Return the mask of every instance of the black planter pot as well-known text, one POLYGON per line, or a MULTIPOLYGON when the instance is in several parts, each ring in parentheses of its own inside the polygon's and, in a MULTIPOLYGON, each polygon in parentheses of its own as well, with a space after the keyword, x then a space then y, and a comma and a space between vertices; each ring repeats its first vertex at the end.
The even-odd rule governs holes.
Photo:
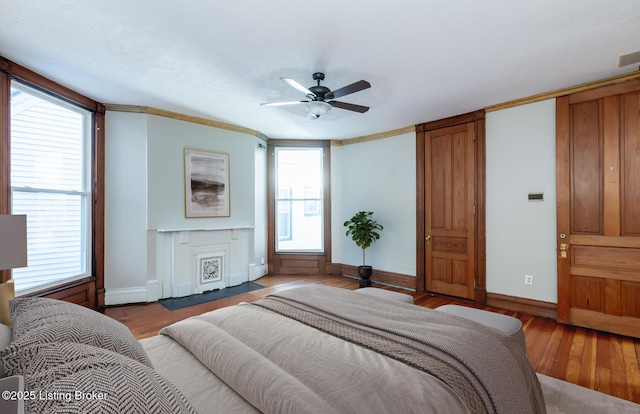
POLYGON ((372 274, 373 269, 372 266, 358 266, 358 274, 360 277, 359 286, 360 288, 367 287, 371 287, 372 283, 370 279, 372 274))

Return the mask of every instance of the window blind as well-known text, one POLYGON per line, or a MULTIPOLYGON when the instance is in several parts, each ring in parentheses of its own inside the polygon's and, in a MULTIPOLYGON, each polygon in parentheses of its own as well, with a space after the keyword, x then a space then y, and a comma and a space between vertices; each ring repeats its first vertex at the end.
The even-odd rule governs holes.
POLYGON ((27 214, 28 267, 12 270, 17 292, 31 291, 74 278, 86 276, 88 271, 90 203, 88 203, 90 194, 87 190, 86 152, 88 113, 87 112, 20 86, 11 89, 11 166, 12 210, 14 214, 27 214))

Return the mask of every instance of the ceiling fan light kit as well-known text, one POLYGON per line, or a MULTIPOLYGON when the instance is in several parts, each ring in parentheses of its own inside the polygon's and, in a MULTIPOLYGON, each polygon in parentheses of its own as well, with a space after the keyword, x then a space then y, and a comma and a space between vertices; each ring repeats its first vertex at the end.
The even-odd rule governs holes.
POLYGON ((332 107, 331 105, 323 101, 311 101, 306 104, 307 109, 313 116, 319 117, 325 115, 332 107))
POLYGON ((304 104, 312 117, 318 118, 327 114, 332 107, 363 113, 368 111, 370 107, 332 100, 329 100, 357 92, 371 87, 369 82, 362 80, 332 91, 326 87, 319 84, 324 79, 325 75, 320 72, 315 72, 312 77, 318 84, 307 88, 293 79, 285 77, 280 78, 289 85, 306 95, 307 100, 301 101, 262 103, 261 105, 268 106, 272 106, 295 105, 304 104))

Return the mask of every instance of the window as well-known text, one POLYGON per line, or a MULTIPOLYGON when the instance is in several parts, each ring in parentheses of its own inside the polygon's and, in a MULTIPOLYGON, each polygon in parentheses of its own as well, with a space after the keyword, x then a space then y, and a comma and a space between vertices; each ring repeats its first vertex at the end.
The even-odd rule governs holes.
POLYGON ((321 195, 319 189, 306 186, 304 192, 305 201, 304 208, 304 212, 305 216, 318 215, 320 214, 321 202, 321 195))
POLYGON ((278 240, 292 240, 291 231, 291 219, 292 215, 291 206, 291 188, 285 187, 278 188, 278 201, 277 205, 278 217, 277 221, 278 223, 278 240))
POLYGON ((277 205, 276 228, 278 232, 276 252, 323 252, 324 240, 324 218, 322 213, 323 175, 323 164, 324 152, 323 148, 303 148, 275 147, 275 171, 277 193, 276 198, 277 205))
POLYGON ((10 130, 11 152, 11 172, 12 213, 27 215, 28 267, 13 270, 16 292, 22 294, 36 291, 64 282, 85 277, 90 274, 91 243, 91 198, 90 185, 91 163, 90 142, 92 113, 17 82, 13 81, 11 85, 11 125, 10 130))

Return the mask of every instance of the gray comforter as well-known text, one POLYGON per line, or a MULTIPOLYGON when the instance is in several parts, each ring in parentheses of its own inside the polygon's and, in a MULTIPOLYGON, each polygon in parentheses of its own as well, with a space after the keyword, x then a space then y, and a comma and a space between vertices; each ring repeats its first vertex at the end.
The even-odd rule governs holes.
POLYGON ((163 329, 160 336, 142 342, 156 368, 173 382, 203 412, 326 413, 545 413, 544 404, 536 376, 516 344, 509 338, 464 319, 418 307, 324 286, 309 286, 278 293, 258 302, 218 310, 183 321, 163 329))

